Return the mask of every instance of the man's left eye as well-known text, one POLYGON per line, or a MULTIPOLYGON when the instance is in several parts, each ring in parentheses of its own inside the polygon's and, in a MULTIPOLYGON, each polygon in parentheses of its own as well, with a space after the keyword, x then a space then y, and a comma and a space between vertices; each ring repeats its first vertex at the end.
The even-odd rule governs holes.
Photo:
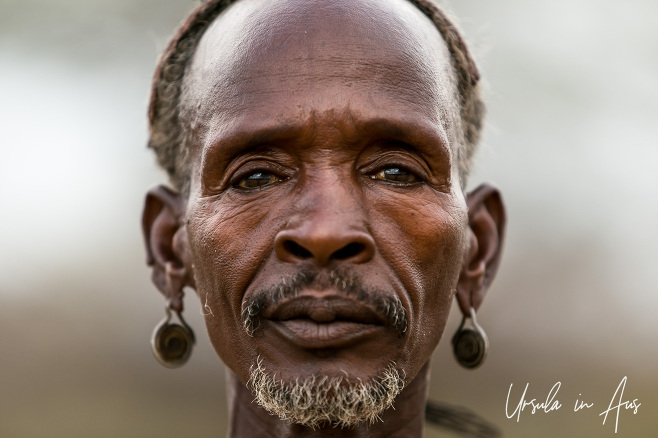
POLYGON ((370 177, 374 179, 393 182, 404 183, 415 183, 421 181, 416 175, 409 171, 405 169, 397 167, 390 167, 381 170, 370 177))
POLYGON ((235 186, 244 189, 254 189, 263 187, 280 181, 280 178, 272 174, 265 172, 258 171, 250 174, 240 180, 235 186))

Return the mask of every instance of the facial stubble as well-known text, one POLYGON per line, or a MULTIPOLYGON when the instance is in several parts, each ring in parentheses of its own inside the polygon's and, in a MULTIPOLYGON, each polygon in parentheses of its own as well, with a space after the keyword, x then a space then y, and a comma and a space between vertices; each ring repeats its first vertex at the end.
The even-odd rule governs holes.
POLYGON ((348 376, 333 377, 313 375, 293 382, 286 382, 267 372, 259 357, 251 368, 248 386, 252 391, 258 404, 271 414, 277 416, 281 419, 309 427, 314 429, 324 425, 351 428, 363 422, 371 424, 380 419, 383 412, 392 406, 395 399, 404 387, 404 374, 392 363, 371 381, 364 382, 359 379, 351 382, 348 376))

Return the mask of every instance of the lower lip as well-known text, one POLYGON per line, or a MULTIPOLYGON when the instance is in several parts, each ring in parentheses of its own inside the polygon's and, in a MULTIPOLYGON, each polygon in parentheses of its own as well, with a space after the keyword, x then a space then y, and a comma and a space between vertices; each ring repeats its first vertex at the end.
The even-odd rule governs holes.
POLYGON ((326 323, 317 323, 309 319, 294 319, 285 321, 269 321, 278 332, 288 340, 302 348, 311 349, 319 349, 345 347, 362 342, 374 336, 384 330, 383 325, 370 324, 347 321, 337 321, 326 323))

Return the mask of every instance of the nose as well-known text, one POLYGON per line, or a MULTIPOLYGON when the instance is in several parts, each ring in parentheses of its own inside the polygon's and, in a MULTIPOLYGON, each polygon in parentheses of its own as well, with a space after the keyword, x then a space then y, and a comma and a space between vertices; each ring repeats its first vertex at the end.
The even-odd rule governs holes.
POLYGON ((375 251, 375 244, 373 238, 367 231, 355 229, 347 222, 334 217, 317 220, 308 220, 303 222, 297 227, 280 231, 277 235, 274 242, 276 255, 282 262, 297 263, 304 261, 311 261, 320 266, 326 266, 333 262, 343 262, 359 264, 367 262, 373 258, 375 251))

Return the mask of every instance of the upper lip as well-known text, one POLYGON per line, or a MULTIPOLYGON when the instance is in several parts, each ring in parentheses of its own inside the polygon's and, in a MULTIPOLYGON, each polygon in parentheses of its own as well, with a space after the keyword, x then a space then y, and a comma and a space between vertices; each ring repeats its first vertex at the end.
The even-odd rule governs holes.
POLYGON ((320 297, 303 293, 266 308, 262 315, 266 319, 277 321, 286 321, 296 319, 307 319, 319 324, 326 324, 338 321, 345 321, 365 324, 382 325, 386 324, 386 317, 375 310, 369 305, 346 296, 332 293, 324 294, 320 297))

